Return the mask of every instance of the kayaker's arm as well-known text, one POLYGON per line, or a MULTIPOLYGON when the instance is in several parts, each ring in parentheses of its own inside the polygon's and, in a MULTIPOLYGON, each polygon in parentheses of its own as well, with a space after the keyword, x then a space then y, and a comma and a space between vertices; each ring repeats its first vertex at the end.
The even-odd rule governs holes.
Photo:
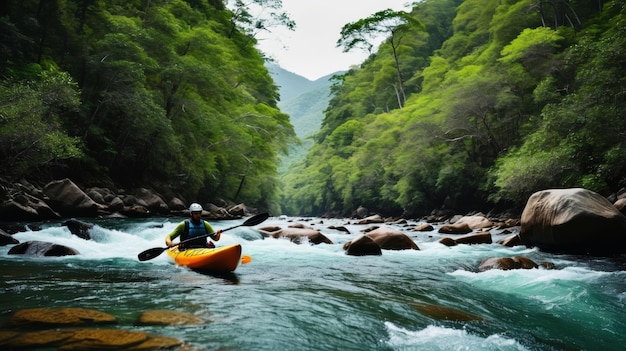
POLYGON ((219 238, 220 240, 222 230, 215 231, 211 224, 207 221, 204 221, 205 227, 207 231, 207 233, 212 233, 208 235, 212 240, 219 241, 219 238))
POLYGON ((165 239, 165 243, 167 247, 171 247, 175 245, 172 241, 174 239, 182 234, 184 230, 184 226, 185 226, 184 222, 181 222, 171 233, 167 235, 165 239))

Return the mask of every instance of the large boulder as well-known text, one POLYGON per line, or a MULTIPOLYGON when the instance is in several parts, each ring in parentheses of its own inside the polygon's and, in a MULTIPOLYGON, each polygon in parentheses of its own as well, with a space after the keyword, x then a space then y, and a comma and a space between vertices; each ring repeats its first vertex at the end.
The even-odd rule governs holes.
POLYGON ((36 221, 46 219, 57 219, 61 217, 58 213, 51 209, 45 202, 40 199, 28 194, 16 194, 13 198, 3 202, 0 206, 0 218, 12 221, 36 221))
POLYGON ((47 184, 43 190, 46 195, 49 199, 50 206, 64 217, 96 217, 103 206, 97 203, 92 199, 75 184, 70 180, 66 178, 61 180, 53 181, 47 184))
POLYGON ((161 196, 150 190, 145 188, 141 188, 136 190, 135 194, 136 198, 144 201, 148 210, 152 212, 161 214, 165 214, 169 213, 169 208, 165 201, 163 200, 161 196))
POLYGON ((350 242, 345 243, 343 247, 347 255, 355 256, 378 255, 382 255, 382 251, 379 245, 375 243, 373 239, 365 235, 363 235, 350 242))
POLYGON ((522 214, 519 238, 524 245, 537 247, 541 250, 551 252, 581 254, 608 255, 626 253, 626 216, 619 212, 615 206, 602 196, 589 190, 578 188, 569 189, 553 189, 536 192, 530 197, 522 214))
POLYGON ((392 250, 404 250, 408 249, 419 250, 419 248, 415 242, 409 237, 405 234, 399 231, 386 227, 381 227, 367 233, 366 236, 370 237, 381 249, 392 250))
POLYGON ((470 216, 464 216, 454 223, 454 224, 458 225, 467 224, 472 230, 477 229, 482 229, 492 227, 494 226, 494 223, 485 217, 480 215, 474 215, 470 216))
POLYGON ((76 250, 69 247, 57 244, 47 242, 37 241, 29 241, 27 242, 21 243, 11 248, 8 252, 9 255, 14 254, 20 254, 33 257, 56 256, 76 255, 80 253, 76 250))

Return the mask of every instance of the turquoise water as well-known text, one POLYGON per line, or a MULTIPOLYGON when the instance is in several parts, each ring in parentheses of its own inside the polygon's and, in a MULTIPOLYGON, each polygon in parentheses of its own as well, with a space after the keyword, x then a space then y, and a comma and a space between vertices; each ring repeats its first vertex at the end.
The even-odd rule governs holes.
MULTIPOLYGON (((421 251, 384 251, 382 256, 351 257, 344 254, 342 244, 357 237, 365 226, 346 225, 351 234, 329 229, 329 225, 345 225, 347 220, 312 219, 303 223, 318 228, 333 241, 333 245, 297 245, 284 239, 261 238, 253 229, 242 227, 224 233, 218 244, 242 243, 244 254, 252 256, 252 263, 240 266, 234 274, 215 276, 200 273, 172 265, 165 254, 147 262, 139 262, 136 255, 145 249, 163 246, 163 238, 180 220, 162 218, 146 220, 93 220, 92 241, 82 240, 57 223, 46 224, 41 231, 15 234, 19 241, 37 240, 48 241, 76 248, 82 254, 74 257, 30 259, 6 254, 10 247, 0 247, 1 282, 0 323, 18 309, 37 307, 79 307, 95 309, 115 315, 119 328, 147 331, 180 339, 202 350, 622 350, 626 331, 626 256, 611 259, 547 254, 523 247, 507 248, 496 244, 448 247, 438 244, 439 233, 413 233, 400 226, 390 226, 405 232, 416 241, 421 251), (163 309, 192 313, 209 321, 200 326, 134 326, 141 311, 163 309), (523 255, 537 262, 548 261, 555 263, 555 270, 476 271, 480 262, 488 257, 523 255), (424 304, 452 308, 483 318, 470 321, 439 320, 423 313, 416 307, 424 304)), ((261 225, 290 225, 289 218, 271 218, 261 225)), ((228 228, 243 221, 215 221, 214 228, 228 228)))

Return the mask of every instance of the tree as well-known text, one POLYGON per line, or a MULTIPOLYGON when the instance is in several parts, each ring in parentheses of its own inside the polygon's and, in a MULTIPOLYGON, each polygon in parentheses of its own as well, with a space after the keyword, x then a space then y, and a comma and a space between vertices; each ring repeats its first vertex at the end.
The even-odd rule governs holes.
POLYGON ((375 13, 369 17, 344 25, 341 31, 341 36, 337 43, 338 47, 343 47, 343 51, 346 52, 359 47, 365 49, 371 53, 374 45, 372 41, 382 35, 388 38, 387 41, 391 47, 397 76, 397 85, 393 85, 398 101, 399 107, 402 108, 406 101, 406 95, 404 86, 405 82, 400 65, 399 50, 400 44, 404 35, 411 31, 420 30, 424 30, 423 24, 409 13, 402 11, 394 11, 390 9, 386 9, 375 13))
POLYGON ((290 30, 294 30, 296 25, 286 12, 281 12, 282 4, 282 0, 251 0, 247 1, 241 0, 235 0, 232 4, 232 16, 230 19, 230 29, 227 35, 231 39, 236 31, 240 27, 249 38, 248 42, 256 38, 259 33, 265 31, 270 33, 273 27, 283 26, 290 30))

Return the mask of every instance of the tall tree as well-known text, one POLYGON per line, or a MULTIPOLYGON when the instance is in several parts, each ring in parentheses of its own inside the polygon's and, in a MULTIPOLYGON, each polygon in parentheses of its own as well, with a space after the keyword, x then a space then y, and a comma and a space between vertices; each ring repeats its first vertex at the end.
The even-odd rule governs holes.
POLYGON ((336 45, 343 47, 344 53, 355 48, 361 48, 366 50, 371 53, 374 45, 372 41, 381 36, 385 36, 388 42, 391 47, 397 76, 397 83, 393 85, 398 101, 399 108, 402 108, 406 101, 406 95, 404 86, 405 82, 400 65, 399 48, 404 35, 411 31, 424 30, 423 24, 409 13, 402 11, 394 11, 390 9, 386 9, 375 13, 369 17, 344 25, 341 31, 341 36, 336 45))

